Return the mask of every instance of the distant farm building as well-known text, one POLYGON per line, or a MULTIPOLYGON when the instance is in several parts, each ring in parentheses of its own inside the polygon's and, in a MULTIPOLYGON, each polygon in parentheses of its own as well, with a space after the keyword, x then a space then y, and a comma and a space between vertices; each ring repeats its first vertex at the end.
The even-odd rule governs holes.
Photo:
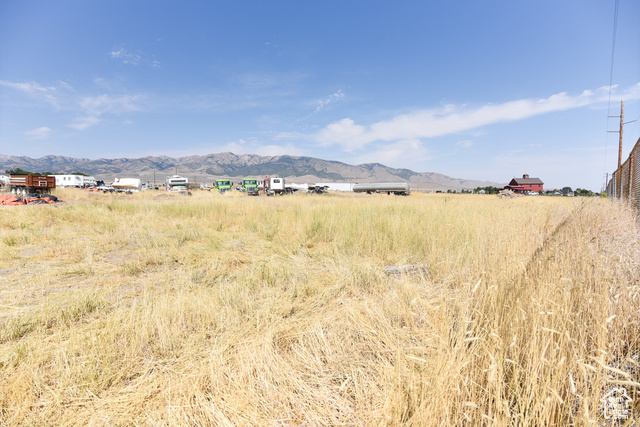
POLYGON ((536 192, 543 191, 543 182, 538 178, 530 178, 528 174, 524 174, 522 178, 513 178, 510 182, 505 188, 513 191, 517 193, 521 193, 536 192))

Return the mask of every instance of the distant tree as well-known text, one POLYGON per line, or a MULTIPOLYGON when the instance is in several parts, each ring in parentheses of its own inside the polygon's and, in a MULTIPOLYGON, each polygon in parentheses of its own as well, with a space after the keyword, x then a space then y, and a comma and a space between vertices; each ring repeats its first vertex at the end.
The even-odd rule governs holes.
POLYGON ((88 174, 81 172, 75 172, 71 173, 71 175, 89 176, 88 174))
POLYGON ((492 186, 488 186, 486 187, 478 187, 473 190, 474 193, 480 193, 483 191, 487 194, 496 194, 501 190, 497 188, 492 186))
POLYGON ((33 172, 22 170, 21 168, 17 168, 15 169, 5 170, 5 173, 9 175, 53 175, 53 173, 51 172, 33 172))
POLYGON ((562 192, 566 194, 567 193, 572 192, 572 191, 571 187, 563 187, 562 190, 562 192))
POLYGON ((5 170, 5 173, 9 175, 31 175, 36 174, 31 172, 23 170, 20 168, 15 168, 17 169, 13 169, 5 170))
POLYGON ((574 193, 577 196, 591 197, 595 195, 594 194, 592 191, 584 189, 578 188, 577 188, 574 193))

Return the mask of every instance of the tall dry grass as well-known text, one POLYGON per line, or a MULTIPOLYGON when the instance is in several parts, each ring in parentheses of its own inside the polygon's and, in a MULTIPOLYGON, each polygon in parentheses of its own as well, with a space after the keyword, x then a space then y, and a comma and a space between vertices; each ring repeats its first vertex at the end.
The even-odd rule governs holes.
POLYGON ((638 402, 638 304, 640 248, 636 224, 626 208, 602 199, 534 198, 503 200, 488 196, 413 195, 409 197, 310 195, 271 198, 201 192, 185 198, 152 191, 131 195, 89 194, 74 190, 57 190, 64 203, 54 206, 1 207, 0 225, 0 424, 5 425, 480 425, 583 425, 602 420, 601 397, 615 385, 623 385, 638 402), (428 266, 428 274, 385 275, 385 266, 428 266))

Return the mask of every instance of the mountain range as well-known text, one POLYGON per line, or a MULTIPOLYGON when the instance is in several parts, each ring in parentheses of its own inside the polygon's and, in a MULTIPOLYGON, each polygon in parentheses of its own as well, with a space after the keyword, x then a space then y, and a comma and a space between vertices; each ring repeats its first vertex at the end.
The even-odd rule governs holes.
POLYGON ((352 165, 336 161, 324 160, 315 158, 284 155, 272 156, 263 156, 252 154, 237 155, 228 152, 200 156, 198 155, 176 158, 165 156, 149 156, 140 158, 92 159, 50 155, 35 159, 24 156, 12 156, 0 154, 0 171, 18 168, 34 172, 51 172, 55 174, 66 174, 81 172, 95 177, 108 183, 115 178, 140 178, 144 182, 160 184, 164 182, 166 176, 177 174, 189 177, 191 181, 212 183, 216 178, 224 177, 239 179, 245 177, 261 178, 265 176, 280 176, 291 182, 304 183, 329 182, 388 182, 407 181, 415 190, 458 190, 489 186, 503 186, 504 184, 476 180, 456 178, 433 172, 417 172, 407 169, 390 168, 379 163, 352 165))

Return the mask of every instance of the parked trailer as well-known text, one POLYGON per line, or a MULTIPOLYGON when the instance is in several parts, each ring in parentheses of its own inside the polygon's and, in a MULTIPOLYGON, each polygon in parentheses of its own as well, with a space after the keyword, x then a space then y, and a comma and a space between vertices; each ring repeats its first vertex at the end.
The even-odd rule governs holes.
POLYGON ((124 192, 128 193, 140 191, 142 188, 142 183, 140 179, 134 178, 115 178, 110 188, 107 187, 103 192, 124 192))
POLYGON ((357 193, 360 192, 365 192, 369 194, 374 193, 383 193, 399 195, 410 195, 410 188, 408 182, 400 182, 396 183, 373 183, 353 184, 353 191, 357 193))
POLYGON ((10 190, 14 193, 21 192, 26 194, 29 193, 48 193, 56 187, 55 178, 54 176, 33 175, 10 175, 9 184, 10 190))
POLYGON ((70 187, 83 188, 96 186, 97 182, 94 176, 76 175, 70 174, 68 175, 53 175, 55 178, 56 186, 61 188, 70 187))

